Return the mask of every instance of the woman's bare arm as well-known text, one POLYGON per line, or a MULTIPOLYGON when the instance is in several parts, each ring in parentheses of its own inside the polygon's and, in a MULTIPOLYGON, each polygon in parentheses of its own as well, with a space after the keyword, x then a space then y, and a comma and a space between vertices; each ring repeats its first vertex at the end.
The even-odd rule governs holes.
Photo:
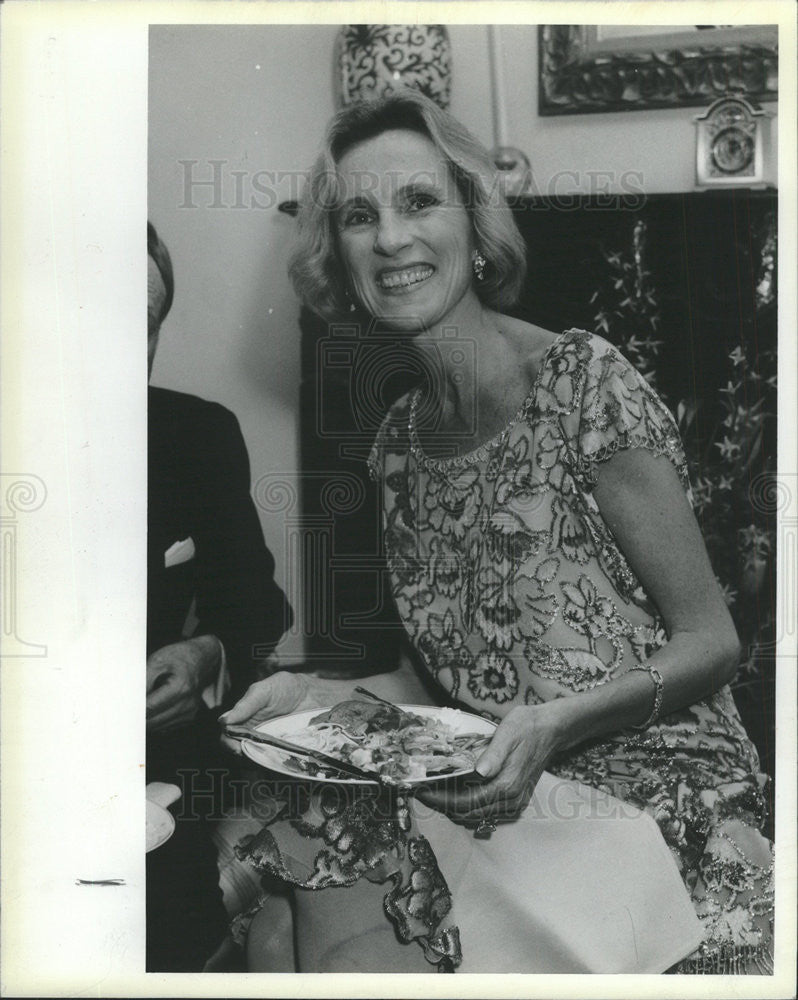
MULTIPOLYGON (((739 640, 708 558, 701 532, 670 460, 638 448, 619 452, 600 467, 594 495, 602 515, 643 588, 657 606, 670 638, 666 645, 652 654, 648 662, 660 672, 663 682, 662 714, 705 698, 733 678, 739 659, 739 640)), ((641 723, 650 715, 654 694, 654 683, 642 672, 637 671, 560 703, 568 716, 566 747, 585 739, 641 723)))

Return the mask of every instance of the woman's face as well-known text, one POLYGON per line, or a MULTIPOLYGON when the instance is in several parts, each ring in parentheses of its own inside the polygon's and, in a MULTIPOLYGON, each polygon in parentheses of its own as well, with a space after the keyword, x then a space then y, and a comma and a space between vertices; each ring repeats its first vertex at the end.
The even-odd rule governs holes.
POLYGON ((349 149, 337 165, 343 196, 336 218, 340 249, 353 296, 371 314, 398 330, 416 331, 429 328, 447 318, 464 301, 478 302, 473 290, 471 257, 474 244, 471 222, 458 189, 451 176, 447 163, 431 141, 413 130, 388 130, 349 149))

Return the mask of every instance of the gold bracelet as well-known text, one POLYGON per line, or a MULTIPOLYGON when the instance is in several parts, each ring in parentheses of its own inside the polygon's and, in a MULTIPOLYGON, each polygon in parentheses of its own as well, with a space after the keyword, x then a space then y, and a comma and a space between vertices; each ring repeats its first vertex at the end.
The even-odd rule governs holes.
POLYGON ((646 662, 632 666, 628 671, 643 671, 649 674, 655 686, 655 693, 653 707, 651 712, 647 719, 642 724, 632 726, 633 729, 642 731, 648 728, 656 722, 659 716, 662 703, 663 693, 663 682, 662 677, 657 668, 646 662))

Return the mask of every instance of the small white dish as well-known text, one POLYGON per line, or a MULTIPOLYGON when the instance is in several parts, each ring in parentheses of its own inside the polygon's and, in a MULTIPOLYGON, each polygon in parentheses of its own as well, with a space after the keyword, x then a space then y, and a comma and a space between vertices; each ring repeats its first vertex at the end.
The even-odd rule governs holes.
POLYGON ((174 834, 175 820, 170 812, 152 800, 146 799, 146 849, 147 853, 163 845, 174 834))

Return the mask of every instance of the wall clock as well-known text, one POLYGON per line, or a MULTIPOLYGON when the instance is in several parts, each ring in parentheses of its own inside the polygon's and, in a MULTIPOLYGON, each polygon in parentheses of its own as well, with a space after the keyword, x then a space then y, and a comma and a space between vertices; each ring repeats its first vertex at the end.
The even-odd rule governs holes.
POLYGON ((764 132, 771 116, 740 96, 732 95, 717 99, 705 112, 694 119, 697 127, 696 164, 697 182, 699 186, 727 186, 732 185, 749 186, 760 184, 763 178, 764 144, 764 132))

